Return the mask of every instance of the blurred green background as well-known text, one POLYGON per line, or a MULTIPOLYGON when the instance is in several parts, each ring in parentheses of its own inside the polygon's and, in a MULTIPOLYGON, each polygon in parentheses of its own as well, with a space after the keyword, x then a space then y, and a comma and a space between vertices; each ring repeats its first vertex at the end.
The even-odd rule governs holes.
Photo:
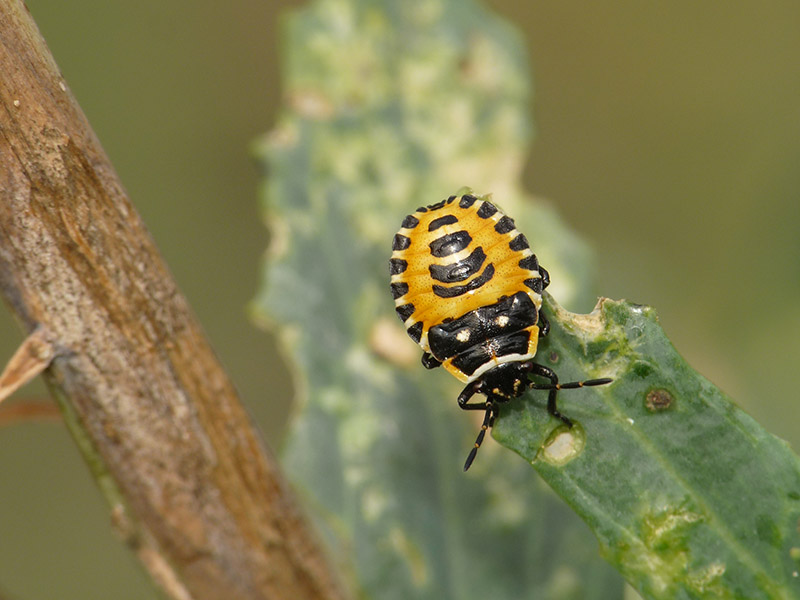
MULTIPOLYGON (((597 293, 656 306, 666 332, 689 362, 726 391, 769 430, 800 448, 796 376, 800 345, 800 10, 797 0, 644 3, 632 0, 597 3, 490 0, 487 4, 517 24, 527 41, 535 80, 535 140, 524 177, 529 190, 548 199, 595 249, 597 293)), ((280 100, 280 12, 306 3, 286 0, 213 2, 207 0, 139 3, 31 0, 27 3, 67 80, 116 167, 133 200, 270 445, 278 447, 288 412, 292 384, 271 337, 250 324, 245 307, 257 288, 261 256, 269 238, 258 211, 257 188, 260 175, 249 152, 250 143, 274 123, 280 100)), ((106 508, 70 438, 58 423, 29 423, 0 428, 0 589, 18 600, 140 598, 156 596, 136 562, 111 534, 106 508)), ((5 310, 0 315, 0 356, 9 357, 24 336, 5 310)), ((20 391, 9 403, 47 395, 39 383, 20 391)), ((409 199, 409 209, 439 198, 409 199)))

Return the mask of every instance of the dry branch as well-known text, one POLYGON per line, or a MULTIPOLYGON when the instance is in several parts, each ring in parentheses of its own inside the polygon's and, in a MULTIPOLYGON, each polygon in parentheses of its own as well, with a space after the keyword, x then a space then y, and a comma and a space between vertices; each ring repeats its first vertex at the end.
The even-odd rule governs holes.
POLYGON ((342 598, 341 592, 272 457, 266 451, 184 299, 175 284, 80 109, 68 89, 22 1, 0 0, 0 290, 28 334, 40 325, 50 333, 56 356, 44 375, 113 507, 112 516, 149 570, 172 597, 197 599, 342 598))

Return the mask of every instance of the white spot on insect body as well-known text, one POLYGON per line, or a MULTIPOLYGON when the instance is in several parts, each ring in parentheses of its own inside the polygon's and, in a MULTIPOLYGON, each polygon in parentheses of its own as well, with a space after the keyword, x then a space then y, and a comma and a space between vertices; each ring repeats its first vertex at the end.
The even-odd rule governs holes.
POLYGON ((506 315, 499 315, 495 320, 496 325, 501 328, 503 328, 507 326, 510 320, 508 316, 506 315))
POLYGON ((470 330, 466 328, 461 330, 456 334, 456 339, 460 342, 464 343, 468 341, 470 338, 470 330))

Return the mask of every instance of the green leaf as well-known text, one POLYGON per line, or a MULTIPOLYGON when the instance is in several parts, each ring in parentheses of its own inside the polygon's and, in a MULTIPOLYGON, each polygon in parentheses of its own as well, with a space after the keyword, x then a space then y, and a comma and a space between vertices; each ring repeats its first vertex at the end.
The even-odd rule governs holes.
POLYGON ((541 347, 542 361, 565 377, 579 379, 611 375, 615 382, 607 386, 561 393, 559 408, 576 422, 572 431, 558 424, 541 409, 541 391, 505 407, 493 430, 495 438, 524 457, 591 527, 601 544, 603 553, 646 598, 800 598, 798 519, 800 515, 800 462, 783 441, 769 434, 691 367, 677 353, 658 324, 654 309, 605 299, 591 315, 569 314, 548 298, 544 308, 551 316, 552 331, 541 347))
POLYGON ((468 475, 461 471, 480 424, 455 405, 460 384, 446 372, 428 372, 419 364, 420 350, 401 329, 389 291, 388 263, 392 238, 406 214, 450 195, 465 184, 495 193, 494 199, 515 218, 554 277, 551 288, 569 305, 587 304, 591 266, 587 247, 564 227, 552 210, 534 203, 518 187, 531 127, 528 118, 530 87, 524 51, 513 29, 472 0, 323 0, 286 19, 285 112, 258 148, 269 173, 264 190, 264 212, 273 235, 262 288, 253 306, 257 317, 275 326, 295 373, 299 401, 283 452, 285 466, 360 598, 621 599, 623 580, 597 556, 597 544, 586 526, 514 455, 488 440, 468 475))
POLYGON ((455 406, 459 384, 446 373, 425 371, 418 363, 419 353, 393 314, 387 271, 391 239, 405 214, 450 195, 465 184, 495 193, 494 199, 513 217, 552 276, 551 293, 571 307, 590 297, 588 251, 546 207, 530 203, 518 184, 529 132, 527 67, 514 31, 470 0, 323 0, 287 20, 286 111, 260 150, 269 170, 264 207, 273 237, 264 285, 254 305, 259 317, 275 323, 295 370, 300 402, 285 448, 285 464, 361 598, 620 598, 622 582, 596 559, 597 544, 585 528, 540 482, 547 481, 594 531, 604 556, 647 598, 798 598, 799 459, 684 363, 658 327, 652 309, 606 300, 592 316, 567 314, 546 295, 545 309, 553 328, 540 347, 539 360, 557 371, 562 381, 613 376, 613 385, 559 393, 560 409, 577 423, 569 431, 545 412, 546 392, 533 392, 504 406, 492 434, 526 459, 522 461, 487 441, 467 476, 460 471, 479 424, 455 406))

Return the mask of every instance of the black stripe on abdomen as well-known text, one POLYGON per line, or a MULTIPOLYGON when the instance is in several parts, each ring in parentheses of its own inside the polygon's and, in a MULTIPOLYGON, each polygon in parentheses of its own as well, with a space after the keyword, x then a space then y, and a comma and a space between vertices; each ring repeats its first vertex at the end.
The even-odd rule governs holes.
POLYGON ((456 355, 468 351, 469 348, 483 344, 489 340, 518 331, 525 330, 538 322, 538 312, 531 298, 524 292, 519 292, 510 297, 504 297, 493 304, 481 307, 467 313, 456 319, 438 324, 429 329, 428 340, 431 352, 438 360, 443 361, 456 355))
POLYGON ((432 278, 443 283, 453 283, 465 280, 480 271, 486 258, 486 254, 481 247, 477 247, 469 256, 462 260, 451 264, 446 265, 430 264, 429 269, 432 278))
POLYGON ((401 274, 407 270, 408 264, 406 260, 402 259, 395 258, 391 258, 389 262, 390 267, 389 271, 390 275, 394 275, 401 274))
POLYGON ((445 225, 457 223, 459 219, 453 214, 440 217, 430 222, 428 229, 429 233, 445 225))
POLYGON ((437 285, 432 286, 433 292, 438 296, 444 298, 451 298, 459 296, 478 289, 487 283, 493 278, 495 270, 493 264, 490 263, 484 270, 483 273, 465 285, 448 287, 437 285))
POLYGON ((400 251, 408 249, 411 243, 410 238, 399 233, 394 236, 393 240, 392 251, 400 251))
POLYGON ((456 253, 468 247, 472 240, 472 238, 467 231, 461 230, 438 238, 429 244, 430 250, 434 257, 441 258, 446 257, 456 253))
POLYGON ((528 351, 530 336, 529 330, 524 330, 496 337, 474 346, 459 354, 453 358, 452 365, 470 377, 479 368, 484 365, 495 357, 501 357, 511 355, 525 355, 528 351))
POLYGON ((405 295, 409 291, 409 287, 407 283, 403 282, 397 282, 395 283, 391 283, 391 290, 393 299, 397 300, 399 298, 405 295))

